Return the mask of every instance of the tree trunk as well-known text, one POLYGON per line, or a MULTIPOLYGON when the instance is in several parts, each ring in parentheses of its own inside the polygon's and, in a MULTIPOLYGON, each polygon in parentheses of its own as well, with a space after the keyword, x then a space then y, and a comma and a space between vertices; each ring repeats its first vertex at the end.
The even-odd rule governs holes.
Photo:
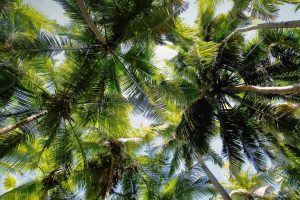
POLYGON ((226 43, 232 37, 236 34, 250 31, 254 30, 267 29, 284 28, 299 28, 300 26, 300 20, 293 20, 295 21, 291 21, 273 22, 263 23, 255 25, 242 28, 239 28, 234 31, 222 41, 226 43))
POLYGON ((244 86, 240 86, 226 87, 222 88, 223 91, 230 91, 236 93, 250 91, 248 92, 253 92, 265 94, 276 94, 280 95, 291 94, 296 94, 300 92, 300 85, 287 86, 277 87, 264 87, 249 85, 242 85, 244 86))
POLYGON ((108 185, 105 196, 104 200, 108 200, 110 192, 112 188, 113 176, 115 161, 116 159, 114 155, 112 157, 110 170, 108 176, 108 185))
POLYGON ((49 112, 46 110, 44 110, 39 113, 33 115, 24 119, 19 122, 15 123, 17 124, 10 125, 0 129, 0 135, 6 134, 7 133, 13 130, 29 123, 47 114, 49 112))
POLYGON ((95 35, 98 40, 99 40, 105 47, 107 43, 106 40, 99 31, 97 27, 91 18, 88 12, 84 2, 83 0, 77 0, 77 3, 82 13, 83 17, 85 20, 88 26, 95 35))
POLYGON ((217 190, 224 200, 231 200, 231 198, 224 188, 220 183, 209 169, 205 163, 206 162, 202 159, 201 155, 197 154, 197 158, 199 163, 206 174, 215 188, 217 190))

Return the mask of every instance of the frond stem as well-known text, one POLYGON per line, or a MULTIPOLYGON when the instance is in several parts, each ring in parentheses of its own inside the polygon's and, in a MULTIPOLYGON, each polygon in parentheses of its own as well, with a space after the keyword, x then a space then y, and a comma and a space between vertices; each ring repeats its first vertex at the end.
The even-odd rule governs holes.
POLYGON ((42 110, 42 111, 38 113, 24 119, 12 125, 10 125, 0 129, 0 135, 3 135, 9 132, 18 128, 31 122, 47 114, 49 112, 46 110, 42 110))
POLYGON ((87 24, 91 30, 95 35, 97 39, 101 42, 101 44, 105 46, 107 45, 107 41, 106 40, 99 31, 95 24, 91 18, 88 12, 85 4, 83 0, 77 0, 77 4, 79 7, 87 24))
POLYGON ((230 91, 235 93, 244 92, 248 92, 246 91, 259 93, 266 94, 276 94, 280 95, 291 94, 296 94, 300 92, 300 85, 283 86, 275 87, 265 87, 250 85, 241 85, 241 86, 223 87, 222 90, 225 91, 230 91))
POLYGON ((242 28, 238 28, 225 38, 222 42, 226 43, 235 35, 239 33, 242 33, 255 30, 268 29, 288 28, 299 28, 300 26, 300 20, 294 20, 292 21, 272 22, 262 23, 255 25, 250 26, 242 28))

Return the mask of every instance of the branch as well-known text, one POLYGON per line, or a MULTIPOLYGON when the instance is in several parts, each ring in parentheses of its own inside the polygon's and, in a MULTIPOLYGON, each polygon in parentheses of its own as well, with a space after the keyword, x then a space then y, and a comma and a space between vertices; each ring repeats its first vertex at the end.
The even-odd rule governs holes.
POLYGON ((227 42, 235 35, 239 33, 242 33, 254 30, 267 29, 287 28, 299 28, 300 26, 300 20, 293 20, 295 21, 291 21, 273 22, 263 23, 246 27, 242 28, 238 28, 225 38, 222 42, 226 43, 227 42))
POLYGON ((46 110, 44 110, 39 113, 33 115, 24 119, 19 122, 15 123, 17 124, 10 125, 0 129, 0 136, 9 132, 13 130, 29 123, 47 114, 49 112, 46 110))
POLYGON ((101 43, 101 45, 102 43, 105 47, 107 43, 106 40, 99 31, 95 24, 91 18, 88 12, 84 2, 83 0, 77 0, 77 3, 87 24, 96 37, 101 43))
POLYGON ((300 92, 300 85, 287 86, 275 87, 264 87, 249 85, 244 85, 240 86, 226 87, 222 88, 223 91, 230 91, 236 93, 249 91, 251 92, 255 92, 265 94, 277 94, 281 95, 290 94, 296 94, 300 92))
POLYGON ((214 63, 214 67, 215 66, 219 65, 220 62, 222 57, 223 52, 227 42, 234 36, 239 33, 242 33, 254 30, 267 29, 286 28, 300 28, 300 20, 293 20, 295 21, 291 21, 273 22, 263 23, 246 27, 242 28, 238 28, 225 38, 221 43, 221 51, 220 49, 215 57, 214 63))
POLYGON ((217 191, 221 195, 224 200, 232 200, 231 198, 225 189, 218 180, 215 176, 210 170, 207 166, 201 155, 197 153, 196 155, 198 162, 201 166, 203 170, 206 174, 217 191))

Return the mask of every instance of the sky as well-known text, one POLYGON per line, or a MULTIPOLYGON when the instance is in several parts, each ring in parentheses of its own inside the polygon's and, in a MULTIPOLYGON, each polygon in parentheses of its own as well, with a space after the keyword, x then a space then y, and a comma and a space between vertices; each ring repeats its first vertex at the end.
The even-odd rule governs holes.
MULTIPOLYGON (((50 19, 55 20, 61 25, 66 25, 70 23, 70 20, 64 15, 62 7, 59 4, 52 0, 24 0, 25 3, 30 5, 45 15, 50 19)), ((198 5, 196 0, 187 0, 189 7, 185 13, 181 14, 181 16, 187 24, 193 25, 196 19, 197 15, 198 5)), ((300 11, 297 13, 294 12, 294 6, 290 5, 282 5, 279 12, 279 16, 276 21, 295 20, 300 18, 300 11)), ((157 46, 156 49, 156 59, 158 64, 164 66, 164 59, 170 59, 176 55, 176 51, 175 51, 164 46, 157 46)), ((151 125, 151 121, 148 120, 141 116, 131 116, 131 122, 133 127, 138 128, 141 126, 146 126, 151 125)), ((226 180, 226 177, 224 177, 225 170, 218 167, 214 165, 210 162, 207 163, 209 167, 216 176, 221 182, 226 180)), ((233 4, 230 0, 224 0, 222 5, 218 8, 216 14, 227 12, 231 8, 233 4)), ((220 154, 222 144, 220 139, 214 139, 211 145, 216 152, 220 154)), ((246 38, 250 39, 254 37, 256 32, 252 30, 252 32, 247 33, 246 38)), ((0 176, 0 194, 3 193, 3 187, 1 187, 3 177, 0 176)), ((24 177, 22 178, 18 176, 18 180, 22 180, 23 182, 29 179, 24 177)), ((59 60, 63 59, 63 53, 55 58, 59 60)))
MULTIPOLYGON (((59 24, 64 25, 68 24, 71 21, 66 17, 64 16, 62 7, 59 4, 52 0, 24 0, 25 3, 29 4, 35 8, 40 11, 51 19, 56 20, 59 24)), ((297 13, 294 12, 295 6, 286 4, 286 5, 281 6, 281 8, 279 12, 279 16, 276 21, 295 20, 300 18, 299 10, 297 13)), ((192 25, 194 22, 197 16, 197 12, 198 8, 197 0, 187 0, 188 4, 189 2, 189 7, 187 11, 181 15, 185 22, 192 25)), ((224 0, 224 2, 217 10, 216 14, 218 14, 226 12, 231 8, 233 4, 230 0, 224 0)))
POLYGON ((66 25, 71 22, 70 21, 65 15, 64 17, 64 11, 62 7, 56 2, 53 0, 23 0, 24 2, 25 3, 30 5, 36 9, 41 12, 45 15, 50 19, 55 20, 61 25, 66 25))

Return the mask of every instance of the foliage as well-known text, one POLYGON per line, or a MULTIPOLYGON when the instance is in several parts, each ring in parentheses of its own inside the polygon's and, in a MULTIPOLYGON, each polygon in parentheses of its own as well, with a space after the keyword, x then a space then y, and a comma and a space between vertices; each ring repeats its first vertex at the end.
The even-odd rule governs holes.
POLYGON ((199 158, 212 161, 222 167, 223 159, 211 147, 212 138, 219 138, 223 144, 222 156, 229 161, 230 178, 226 189, 254 195, 257 188, 269 182, 281 189, 271 194, 276 198, 297 198, 299 187, 299 105, 299 95, 262 94, 249 91, 236 93, 227 88, 247 85, 275 87, 298 84, 300 60, 300 29, 269 29, 259 30, 254 38, 247 41, 243 35, 238 33, 227 39, 238 28, 251 24, 253 20, 273 21, 276 17, 280 6, 284 3, 297 4, 297 0, 233 0, 233 7, 229 12, 216 15, 216 10, 223 2, 218 0, 199 0, 199 11, 195 27, 186 25, 179 15, 188 7, 182 0, 84 0, 85 8, 81 8, 76 0, 56 0, 64 9, 71 22, 67 27, 62 27, 19 0, 12 1, 0 0, 0 129, 25 121, 11 131, 0 134, 0 170, 5 176, 3 183, 6 191, 0 199, 195 199, 215 195, 218 189, 203 165, 198 164, 199 158), (168 74, 163 73, 161 67, 155 65, 155 49, 157 45, 167 45, 177 50, 178 54, 167 62, 168 74), (153 122, 151 127, 136 129, 130 125, 131 115, 142 115, 153 122), (82 9, 86 9, 100 36, 106 41, 101 42, 92 30, 82 9), (249 161, 258 173, 250 176, 248 171, 242 172, 243 168, 249 161), (19 183, 18 175, 33 176, 30 181, 19 183), (65 57, 61 63, 55 60, 56 54, 65 57), (45 113, 33 121, 31 117, 40 113, 45 113))

